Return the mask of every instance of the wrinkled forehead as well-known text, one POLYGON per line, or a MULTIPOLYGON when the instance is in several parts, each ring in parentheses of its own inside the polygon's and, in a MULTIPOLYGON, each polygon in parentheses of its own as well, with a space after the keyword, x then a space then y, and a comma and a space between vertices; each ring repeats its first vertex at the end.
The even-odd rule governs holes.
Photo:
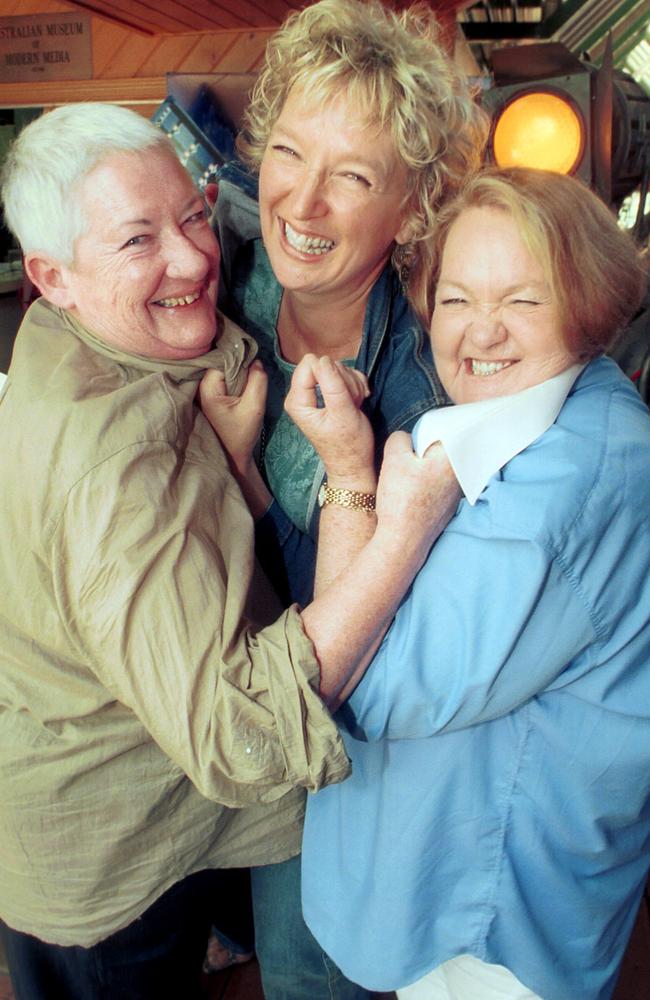
POLYGON ((90 237, 94 234, 99 241, 118 231, 120 227, 130 221, 150 221, 163 217, 164 213, 176 213, 188 208, 200 195, 191 178, 172 149, 163 144, 138 151, 112 151, 98 159, 88 172, 80 179, 72 192, 71 211, 76 217, 76 228, 74 246, 76 252, 79 237, 90 237))
POLYGON ((345 111, 347 119, 367 134, 369 138, 377 137, 387 130, 390 135, 389 123, 381 120, 376 99, 366 81, 346 74, 335 78, 329 77, 321 78, 317 74, 295 80, 289 87, 279 114, 280 118, 287 107, 303 106, 304 112, 317 117, 321 111, 335 107, 342 107, 345 111))
POLYGON ((109 175, 114 181, 127 188, 137 185, 149 176, 166 180, 180 189, 193 190, 194 186, 191 176, 181 163, 172 147, 166 143, 137 150, 111 150, 98 157, 85 173, 77 180, 77 190, 86 192, 94 188, 109 175))
POLYGON ((72 200, 83 214, 92 216, 88 221, 92 226, 93 219, 102 220, 105 225, 124 216, 131 218, 150 218, 152 212, 183 210, 195 199, 201 197, 190 176, 172 150, 164 146, 138 151, 120 151, 112 152, 98 160, 82 180, 72 200))

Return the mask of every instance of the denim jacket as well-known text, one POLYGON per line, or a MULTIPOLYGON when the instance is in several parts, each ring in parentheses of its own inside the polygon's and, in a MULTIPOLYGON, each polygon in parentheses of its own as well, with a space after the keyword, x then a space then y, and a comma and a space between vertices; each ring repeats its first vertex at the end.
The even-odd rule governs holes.
MULTIPOLYGON (((368 376, 371 393, 363 408, 375 432, 378 467, 386 438, 395 430, 410 431, 423 411, 448 402, 434 368, 429 339, 409 307, 394 269, 388 263, 371 290, 367 305, 361 344, 354 366, 368 376)), ((267 368, 277 367, 275 322, 282 292, 273 275, 261 241, 256 180, 233 162, 220 169, 219 194, 213 222, 222 249, 222 269, 219 305, 222 310, 258 341, 261 357, 267 368), (246 305, 246 301, 254 303, 254 311, 246 305)), ((283 598, 305 604, 311 599, 314 572, 319 513, 317 495, 324 477, 323 465, 318 461, 310 488, 307 509, 308 532, 301 532, 276 500, 257 524, 258 555, 283 598), (279 581, 282 566, 287 577, 279 581)), ((305 451, 312 448, 303 438, 305 451)))

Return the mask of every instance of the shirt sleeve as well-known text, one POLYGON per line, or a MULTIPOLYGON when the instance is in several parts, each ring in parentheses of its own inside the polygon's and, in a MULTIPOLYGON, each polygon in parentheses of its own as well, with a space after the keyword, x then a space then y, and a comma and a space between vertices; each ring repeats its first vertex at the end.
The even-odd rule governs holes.
POLYGON ((572 671, 588 669, 595 632, 589 610, 578 585, 541 543, 503 531, 471 533, 474 510, 458 515, 438 541, 402 605, 366 675, 350 699, 347 716, 349 728, 362 739, 415 739, 464 728, 503 716, 550 687, 568 683, 572 671))
POLYGON ((295 607, 280 613, 253 559, 253 527, 246 506, 219 453, 219 462, 191 459, 162 441, 160 445, 130 445, 85 476, 72 490, 53 540, 57 593, 62 616, 84 662, 106 688, 138 717, 147 732, 205 796, 232 807, 277 799, 290 788, 299 784, 311 790, 345 778, 350 768, 335 725, 318 696, 319 671, 314 652, 295 607))

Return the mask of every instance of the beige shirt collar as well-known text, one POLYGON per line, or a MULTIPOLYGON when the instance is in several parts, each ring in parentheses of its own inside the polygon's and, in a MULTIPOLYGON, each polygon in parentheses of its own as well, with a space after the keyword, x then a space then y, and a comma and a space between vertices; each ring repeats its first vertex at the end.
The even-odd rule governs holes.
POLYGON ((217 332, 213 349, 205 354, 195 358, 178 360, 160 359, 124 351, 98 337, 84 326, 66 310, 50 307, 60 314, 62 324, 96 351, 120 364, 151 372, 163 371, 177 377, 178 381, 198 380, 206 370, 212 368, 224 371, 229 394, 239 395, 244 388, 245 372, 257 353, 257 345, 251 337, 217 310, 217 332))

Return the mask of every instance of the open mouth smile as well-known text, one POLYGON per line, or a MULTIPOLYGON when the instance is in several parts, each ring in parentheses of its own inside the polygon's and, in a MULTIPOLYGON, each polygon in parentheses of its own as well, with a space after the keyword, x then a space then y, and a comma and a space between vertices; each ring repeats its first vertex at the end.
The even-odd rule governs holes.
POLYGON ((173 308, 190 305, 196 301, 200 296, 200 290, 194 293, 179 297, 173 297, 161 299, 154 302, 155 305, 165 308, 173 308))
POLYGON ((336 245, 334 241, 318 237, 314 237, 299 233, 291 227, 289 223, 284 221, 283 225, 285 238, 288 244, 296 251, 307 255, 320 256, 326 254, 332 250, 336 245))
POLYGON ((510 361, 498 361, 493 362, 479 361, 475 359, 470 359, 471 373, 480 377, 493 375, 512 365, 516 362, 510 361))

